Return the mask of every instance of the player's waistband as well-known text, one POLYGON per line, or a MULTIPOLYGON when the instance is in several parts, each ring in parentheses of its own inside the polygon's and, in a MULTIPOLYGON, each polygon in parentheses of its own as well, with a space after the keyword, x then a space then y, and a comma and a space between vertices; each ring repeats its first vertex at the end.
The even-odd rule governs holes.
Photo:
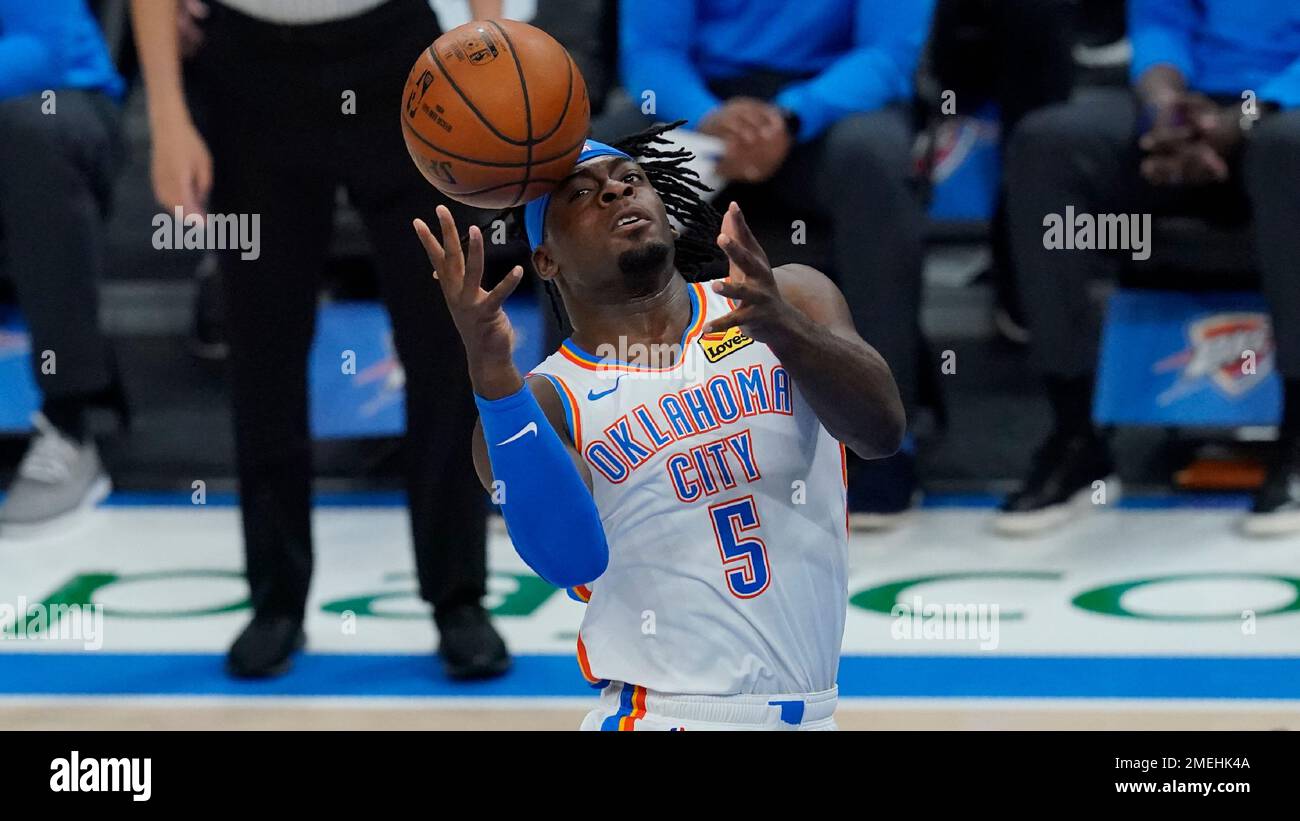
POLYGON ((795 726, 805 725, 830 719, 835 712, 838 696, 838 687, 818 692, 797 694, 686 695, 664 693, 614 681, 606 690, 606 694, 631 705, 630 716, 635 717, 638 713, 658 718, 708 722, 732 725, 768 725, 774 721, 795 726))

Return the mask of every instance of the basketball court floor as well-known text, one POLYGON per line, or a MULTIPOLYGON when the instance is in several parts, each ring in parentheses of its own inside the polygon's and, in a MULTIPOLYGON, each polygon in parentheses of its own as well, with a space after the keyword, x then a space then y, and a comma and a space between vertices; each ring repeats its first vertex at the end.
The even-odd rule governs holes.
MULTIPOLYGON (((498 527, 492 533, 490 604, 517 660, 510 675, 488 683, 458 684, 443 678, 432 653, 436 640, 431 621, 415 594, 404 507, 396 493, 321 497, 316 514, 317 564, 308 617, 309 646, 290 675, 270 682, 235 682, 221 673, 222 652, 248 616, 236 509, 231 498, 209 496, 201 506, 183 494, 117 494, 69 530, 26 540, 0 539, 0 729, 573 729, 595 701, 572 656, 583 607, 527 572, 498 527), (33 635, 1 616, 34 605, 102 605, 101 616, 33 635)), ((883 536, 854 535, 838 721, 844 729, 1300 729, 1300 538, 1248 542, 1232 529, 1246 500, 1235 497, 1146 497, 1105 509, 1047 539, 1008 541, 987 532, 991 498, 936 495, 905 528, 883 536)))

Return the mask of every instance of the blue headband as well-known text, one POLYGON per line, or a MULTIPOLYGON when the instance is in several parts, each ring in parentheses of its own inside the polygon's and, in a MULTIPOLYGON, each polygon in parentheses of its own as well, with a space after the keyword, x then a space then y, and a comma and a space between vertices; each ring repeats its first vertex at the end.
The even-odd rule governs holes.
MULTIPOLYGON (((546 214, 552 194, 546 194, 527 203, 525 207, 525 228, 532 250, 538 248, 543 243, 546 214)), ((575 166, 597 157, 606 156, 617 156, 632 159, 627 153, 595 140, 587 140, 584 144, 575 166)))

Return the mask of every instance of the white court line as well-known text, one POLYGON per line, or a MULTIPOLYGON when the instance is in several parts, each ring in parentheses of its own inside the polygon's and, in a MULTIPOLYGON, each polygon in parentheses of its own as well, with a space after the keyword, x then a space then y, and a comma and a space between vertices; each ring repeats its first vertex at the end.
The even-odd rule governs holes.
POLYGON ((1300 702, 1292 700, 1262 699, 1116 699, 1044 698, 884 698, 852 697, 838 699, 838 709, 875 709, 886 708, 907 711, 917 711, 943 709, 957 709, 975 712, 986 712, 1053 709, 1110 712, 1162 711, 1167 712, 1194 711, 1239 711, 1246 712, 1260 710, 1293 711, 1300 715, 1300 702))
POLYGON ((6 695, 0 697, 0 707, 83 707, 210 708, 214 707, 312 709, 330 708, 339 709, 409 710, 413 708, 474 710, 481 709, 522 710, 590 708, 599 701, 594 690, 592 697, 433 697, 425 696, 391 697, 273 696, 125 696, 45 695, 33 697, 6 695))
MULTIPOLYGON (((318 709, 322 708, 391 710, 430 709, 570 710, 593 705, 598 699, 594 691, 591 697, 438 697, 425 696, 393 697, 271 696, 83 696, 0 696, 0 707, 166 707, 170 708, 265 707, 296 709, 318 709)), ((1267 710, 1300 713, 1300 703, 1292 700, 1214 699, 1080 699, 1046 698, 1033 699, 963 698, 869 698, 851 697, 839 699, 838 708, 852 710, 885 708, 902 711, 961 710, 976 712, 1055 710, 1092 710, 1100 712, 1132 712, 1143 711, 1172 712, 1206 710, 1236 712, 1267 710)))

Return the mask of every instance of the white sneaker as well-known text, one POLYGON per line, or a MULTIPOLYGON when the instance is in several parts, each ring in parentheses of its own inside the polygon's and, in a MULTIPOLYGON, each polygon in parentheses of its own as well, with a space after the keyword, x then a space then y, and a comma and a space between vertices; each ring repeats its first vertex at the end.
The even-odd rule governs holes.
POLYGON ((28 535, 60 522, 79 512, 93 507, 106 498, 111 490, 111 481, 104 471, 94 442, 82 443, 66 436, 38 412, 32 417, 36 431, 0 509, 0 535, 28 535))

